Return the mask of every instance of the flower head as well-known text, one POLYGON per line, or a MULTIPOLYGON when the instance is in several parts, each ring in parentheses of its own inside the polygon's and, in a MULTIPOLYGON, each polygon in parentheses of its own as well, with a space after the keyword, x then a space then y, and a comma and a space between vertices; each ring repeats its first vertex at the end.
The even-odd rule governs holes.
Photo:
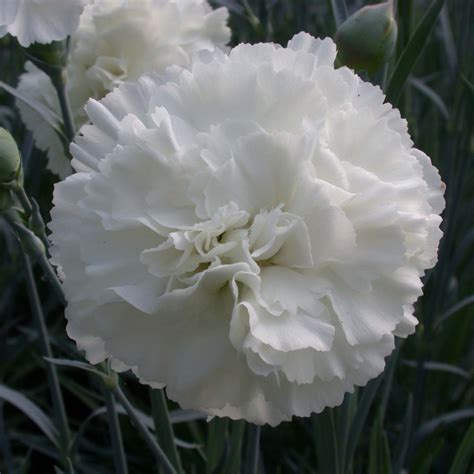
POLYGON ((414 331, 413 304, 421 293, 421 275, 436 262, 443 202, 441 179, 427 156, 412 146, 405 122, 377 88, 345 68, 333 69, 336 47, 330 39, 319 40, 300 32, 284 49, 273 44, 239 45, 227 55, 221 52, 197 54, 189 67, 171 67, 163 74, 146 75, 135 83, 122 85, 99 102, 91 100, 85 108, 92 123, 84 127, 72 147, 74 174, 56 186, 51 225, 53 262, 62 269, 67 299, 68 332, 93 364, 110 358, 118 371, 131 368, 144 383, 167 388, 168 396, 185 407, 203 410, 207 413, 274 425, 295 415, 304 416, 341 403, 345 393, 382 373, 385 358, 394 349, 394 336, 404 337, 414 331))
MULTIPOLYGON (((193 53, 200 50, 212 50, 217 47, 222 47, 230 40, 230 31, 226 24, 228 16, 227 8, 211 9, 206 0, 109 0, 88 5, 81 17, 78 30, 72 38, 72 49, 66 73, 67 79, 67 90, 76 124, 81 126, 88 120, 83 108, 89 98, 100 99, 123 82, 137 80, 144 72, 163 71, 170 65, 187 65, 193 53)), ((69 163, 63 152, 61 141, 38 117, 37 113, 26 105, 18 103, 22 118, 26 125, 33 133, 37 146, 48 153, 50 170, 63 177, 72 172, 69 163)), ((20 94, 34 99, 47 106, 59 115, 60 109, 54 88, 48 76, 31 63, 26 63, 26 73, 21 76, 18 86, 20 94)))
POLYGON ((74 33, 78 25, 80 16, 85 6, 91 0, 2 0, 0 7, 0 37, 8 33, 16 37, 21 45, 26 47, 35 42, 45 44, 58 40, 62 40, 74 33))

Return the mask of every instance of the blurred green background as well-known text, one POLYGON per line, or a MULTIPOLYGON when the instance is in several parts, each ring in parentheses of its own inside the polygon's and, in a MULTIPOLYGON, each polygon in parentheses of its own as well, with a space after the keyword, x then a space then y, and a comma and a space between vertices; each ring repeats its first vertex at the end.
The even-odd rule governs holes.
MULTIPOLYGON (((416 334, 399 343, 382 376, 345 398, 344 405, 308 419, 295 419, 276 428, 262 428, 259 473, 319 473, 328 474, 363 473, 474 473, 474 231, 473 119, 474 115, 474 2, 470 0, 398 0, 396 17, 399 31, 395 53, 387 67, 385 85, 389 84, 402 53, 420 57, 413 68, 410 63, 408 80, 395 84, 402 91, 395 104, 407 119, 415 145, 427 153, 438 168, 447 187, 442 239, 438 265, 425 276, 425 293, 415 306, 419 323, 416 334), (424 14, 442 7, 427 29, 418 31, 424 14)), ((24 268, 15 236, 0 216, 0 384, 21 393, 50 416, 51 408, 43 359, 26 292, 24 268)), ((272 41, 284 44, 297 32, 304 30, 318 37, 335 36, 336 20, 344 3, 339 0, 217 0, 211 3, 228 7, 231 13, 232 43, 272 41)), ((77 457, 76 473, 114 473, 113 452, 104 407, 103 389, 92 374, 72 368, 58 368, 77 457)), ((185 473, 245 473, 246 441, 245 424, 219 419, 207 421, 170 403, 173 424, 185 473)), ((22 411, 0 399, 0 473, 51 473, 59 463, 58 455, 46 434, 36 425, 31 407, 22 411)), ((55 177, 45 169, 46 157, 34 148, 31 136, 22 126, 12 97, 0 89, 0 126, 9 129, 22 148, 27 193, 36 199, 47 222, 55 177)), ((34 269, 55 357, 82 360, 73 343, 65 336, 63 309, 40 269, 34 269)), ((120 418, 130 473, 158 473, 154 459, 126 415, 120 418)), ((15 87, 26 58, 12 38, 0 38, 0 80, 15 87)), ((122 377, 129 400, 145 415, 152 417, 149 391, 128 374, 122 377)), ((371 1, 346 0, 349 15, 371 1)), ((372 77, 383 84, 383 73, 372 77)))

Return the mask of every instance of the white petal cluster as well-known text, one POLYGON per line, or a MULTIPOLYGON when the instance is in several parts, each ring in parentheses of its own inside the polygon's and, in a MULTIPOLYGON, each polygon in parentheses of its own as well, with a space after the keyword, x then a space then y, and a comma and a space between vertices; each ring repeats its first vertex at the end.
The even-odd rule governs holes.
MULTIPOLYGON (((212 9, 206 0, 98 0, 86 7, 80 19, 79 27, 72 39, 72 50, 67 69, 67 90, 76 125, 81 126, 88 120, 83 108, 89 98, 100 99, 123 82, 136 80, 146 72, 163 71, 170 65, 189 65, 191 55, 197 51, 224 47, 230 39, 230 30, 227 26, 228 12, 226 8, 212 9)), ((33 134, 37 146, 48 153, 48 167, 62 178, 71 173, 70 165, 62 150, 61 141, 52 130, 45 131, 45 125, 38 114, 28 106, 18 102, 22 119, 33 134)), ((17 91, 23 96, 29 97, 47 106, 60 116, 60 110, 55 91, 48 76, 31 63, 26 63, 26 73, 21 76, 17 91)))
POLYGON ((27 47, 36 42, 46 44, 58 40, 62 40, 74 33, 78 26, 80 16, 89 0, 0 0, 0 38, 8 33, 17 38, 22 46, 27 47))
POLYGON ((273 44, 239 45, 227 55, 221 52, 198 54, 190 66, 169 68, 164 75, 146 75, 134 84, 124 84, 99 102, 91 100, 86 108, 90 120, 72 146, 76 173, 56 186, 51 221, 53 262, 60 267, 68 300, 68 332, 93 364, 111 358, 118 371, 131 368, 144 383, 167 388, 168 396, 183 406, 216 415, 274 425, 295 415, 304 416, 341 403, 345 393, 382 373, 385 358, 394 349, 394 336, 405 337, 414 330, 413 304, 422 292, 421 275, 436 263, 443 203, 443 184, 427 156, 414 147, 398 111, 385 102, 381 91, 345 68, 334 69, 335 45, 330 39, 319 40, 300 32, 284 49, 273 44))

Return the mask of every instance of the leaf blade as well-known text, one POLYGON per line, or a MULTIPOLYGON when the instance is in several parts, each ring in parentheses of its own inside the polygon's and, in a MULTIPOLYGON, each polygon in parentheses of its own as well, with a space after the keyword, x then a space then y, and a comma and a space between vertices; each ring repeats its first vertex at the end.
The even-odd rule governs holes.
POLYGON ((420 55, 427 41, 446 0, 433 0, 433 1, 418 25, 414 33, 410 39, 406 47, 403 51, 395 67, 395 69, 390 79, 386 94, 386 101, 394 105, 396 105, 404 86, 420 55))
POLYGON ((45 435, 57 448, 60 445, 58 432, 52 421, 43 411, 43 410, 21 393, 2 384, 0 384, 0 399, 1 399, 13 405, 30 419, 45 435))

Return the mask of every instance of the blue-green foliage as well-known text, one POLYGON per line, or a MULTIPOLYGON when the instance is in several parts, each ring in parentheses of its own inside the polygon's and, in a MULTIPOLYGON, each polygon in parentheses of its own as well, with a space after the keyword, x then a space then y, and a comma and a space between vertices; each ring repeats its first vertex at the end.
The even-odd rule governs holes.
MULTIPOLYGON (((404 468, 411 473, 466 474, 474 471, 474 382, 474 179, 473 168, 474 140, 474 1, 468 0, 401 0, 397 1, 398 45, 385 75, 389 95, 406 117, 416 146, 431 156, 448 188, 439 264, 425 276, 425 295, 418 301, 416 310, 420 324, 415 335, 399 343, 383 375, 346 398, 343 405, 307 419, 298 419, 275 428, 264 427, 261 433, 258 473, 399 473, 404 468)), ((4 219, 0 218, 0 472, 4 474, 66 472, 98 474, 121 471, 116 437, 111 437, 113 417, 118 417, 128 469, 130 473, 155 473, 160 472, 155 454, 140 436, 125 409, 104 395, 104 382, 97 374, 76 363, 70 364, 44 360, 27 295, 26 275, 17 240, 4 219), (55 363, 66 407, 72 444, 69 461, 58 450, 58 432, 45 368, 48 363, 55 363)), ((215 5, 226 5, 231 12, 232 43, 270 41, 285 43, 296 32, 304 30, 316 36, 334 36, 337 23, 370 1, 364 0, 214 0, 215 5)), ((239 473, 249 469, 254 448, 247 446, 248 430, 242 422, 214 419, 208 424, 201 414, 183 410, 168 402, 170 423, 176 439, 177 455, 165 430, 156 437, 173 464, 186 473, 239 473)), ((19 144, 23 159, 26 192, 38 202, 44 219, 48 220, 54 177, 45 168, 45 157, 34 148, 31 137, 22 125, 14 105, 14 97, 0 89, 0 125, 10 130, 19 144)), ((62 304, 38 264, 33 268, 55 358, 83 361, 74 344, 66 337, 62 304)), ((158 427, 168 420, 159 394, 151 404, 149 390, 127 374, 122 379, 124 392, 135 408, 140 423, 153 434, 155 418, 158 427)), ((24 65, 24 55, 13 39, 0 38, 0 81, 14 87, 24 65)), ((250 437, 255 446, 255 431, 250 437)))

